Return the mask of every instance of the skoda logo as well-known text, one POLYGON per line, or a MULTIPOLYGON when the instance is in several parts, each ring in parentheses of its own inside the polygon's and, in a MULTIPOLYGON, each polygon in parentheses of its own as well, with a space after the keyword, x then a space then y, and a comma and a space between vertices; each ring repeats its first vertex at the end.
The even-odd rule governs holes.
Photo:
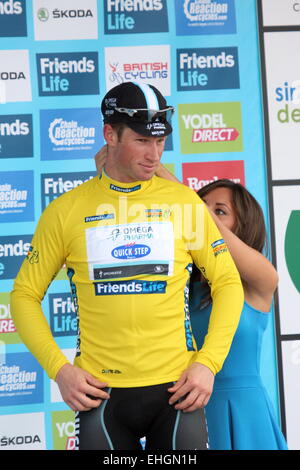
POLYGON ((37 13, 37 16, 40 21, 44 22, 48 20, 49 18, 49 13, 47 9, 45 8, 40 8, 37 13))

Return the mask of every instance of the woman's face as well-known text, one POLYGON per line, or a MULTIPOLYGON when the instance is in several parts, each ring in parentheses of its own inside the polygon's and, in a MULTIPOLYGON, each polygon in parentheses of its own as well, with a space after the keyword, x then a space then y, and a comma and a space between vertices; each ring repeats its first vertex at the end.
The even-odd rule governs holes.
POLYGON ((231 189, 227 188, 220 187, 213 190, 206 194, 202 199, 213 213, 215 214, 226 227, 232 231, 234 231, 236 224, 236 216, 232 200, 232 193, 231 189))

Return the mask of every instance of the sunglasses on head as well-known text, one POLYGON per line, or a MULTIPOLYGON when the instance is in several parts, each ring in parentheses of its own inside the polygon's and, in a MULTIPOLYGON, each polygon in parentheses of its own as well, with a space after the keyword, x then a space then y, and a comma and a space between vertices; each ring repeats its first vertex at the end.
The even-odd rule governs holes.
POLYGON ((120 107, 122 108, 115 107, 117 108, 113 108, 118 112, 127 114, 128 116, 136 120, 140 120, 144 122, 153 122, 157 120, 165 121, 171 124, 172 115, 174 114, 175 108, 171 106, 166 108, 161 110, 155 110, 144 108, 135 109, 120 107))

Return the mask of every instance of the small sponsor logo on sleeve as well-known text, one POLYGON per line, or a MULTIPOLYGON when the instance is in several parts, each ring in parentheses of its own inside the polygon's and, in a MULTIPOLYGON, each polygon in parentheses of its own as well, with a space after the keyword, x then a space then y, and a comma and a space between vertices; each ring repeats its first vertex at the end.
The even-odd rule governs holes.
POLYGON ((223 239, 219 239, 211 244, 213 250, 214 256, 218 256, 220 254, 228 251, 227 245, 226 244, 223 239))

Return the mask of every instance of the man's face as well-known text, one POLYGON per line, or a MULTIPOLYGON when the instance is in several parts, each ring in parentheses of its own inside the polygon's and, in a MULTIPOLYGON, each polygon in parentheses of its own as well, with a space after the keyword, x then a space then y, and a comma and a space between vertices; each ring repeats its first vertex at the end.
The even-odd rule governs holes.
POLYGON ((166 137, 147 137, 140 135, 126 126, 119 141, 118 139, 113 147, 113 151, 109 166, 107 168, 109 176, 121 182, 129 182, 149 180, 154 174, 159 164, 164 148, 166 137))

